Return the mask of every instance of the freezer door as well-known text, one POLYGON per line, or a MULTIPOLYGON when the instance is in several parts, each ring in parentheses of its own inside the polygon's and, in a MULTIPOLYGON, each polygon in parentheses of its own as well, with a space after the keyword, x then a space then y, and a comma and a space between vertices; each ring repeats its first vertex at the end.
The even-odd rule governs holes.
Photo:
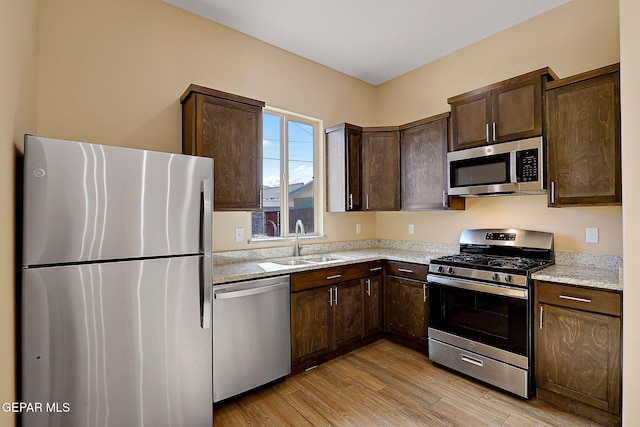
POLYGON ((203 218, 212 216, 203 210, 206 204, 211 210, 213 167, 213 159, 43 138, 27 135, 25 139, 24 192, 24 228, 23 265, 43 265, 101 260, 127 259, 171 255, 202 253, 205 246, 210 245, 211 233, 204 233, 203 218))
POLYGON ((187 257, 29 269, 23 270, 22 309, 21 401, 42 404, 42 412, 23 413, 23 426, 105 426, 212 426, 212 379, 211 320, 202 326, 202 297, 211 293, 202 293, 199 273, 204 256, 187 257))

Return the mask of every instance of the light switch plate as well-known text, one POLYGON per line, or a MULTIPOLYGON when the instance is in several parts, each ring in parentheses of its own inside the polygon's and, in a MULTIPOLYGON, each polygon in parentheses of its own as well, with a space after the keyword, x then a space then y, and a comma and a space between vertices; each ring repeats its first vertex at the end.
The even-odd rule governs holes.
POLYGON ((236 242, 240 242, 244 240, 244 228, 242 227, 236 227, 235 230, 235 240, 236 242))
POLYGON ((410 235, 414 234, 414 224, 409 224, 408 227, 408 232, 410 235))
POLYGON ((360 234, 361 232, 361 224, 356 224, 356 234, 360 234))
POLYGON ((589 243, 598 243, 599 238, 598 233, 598 228, 586 228, 586 242, 589 243))

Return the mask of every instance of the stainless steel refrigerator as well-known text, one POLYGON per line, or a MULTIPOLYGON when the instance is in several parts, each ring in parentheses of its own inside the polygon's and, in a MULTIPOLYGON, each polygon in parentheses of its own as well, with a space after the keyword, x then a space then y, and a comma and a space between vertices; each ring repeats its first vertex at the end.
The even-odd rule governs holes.
POLYGON ((25 136, 23 216, 23 260, 21 289, 21 362, 20 401, 37 405, 22 414, 23 426, 210 426, 212 422, 212 364, 211 327, 213 163, 211 159, 101 145, 25 136))

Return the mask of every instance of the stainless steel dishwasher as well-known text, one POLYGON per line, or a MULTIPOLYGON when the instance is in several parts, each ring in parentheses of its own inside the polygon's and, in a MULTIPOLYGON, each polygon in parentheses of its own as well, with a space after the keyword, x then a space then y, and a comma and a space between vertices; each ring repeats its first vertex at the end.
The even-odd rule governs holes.
POLYGON ((239 282, 214 286, 213 319, 213 389, 214 403, 237 395, 286 376, 291 372, 290 319, 290 285, 289 276, 279 276, 272 278, 239 282))

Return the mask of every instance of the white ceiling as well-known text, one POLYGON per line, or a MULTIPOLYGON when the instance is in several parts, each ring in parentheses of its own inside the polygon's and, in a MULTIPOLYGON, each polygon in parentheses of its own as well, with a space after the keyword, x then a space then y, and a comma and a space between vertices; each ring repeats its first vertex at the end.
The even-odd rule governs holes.
POLYGON ((178 7, 283 49, 374 85, 378 85, 498 32, 568 2, 568 0, 300 0, 162 0, 178 7))

